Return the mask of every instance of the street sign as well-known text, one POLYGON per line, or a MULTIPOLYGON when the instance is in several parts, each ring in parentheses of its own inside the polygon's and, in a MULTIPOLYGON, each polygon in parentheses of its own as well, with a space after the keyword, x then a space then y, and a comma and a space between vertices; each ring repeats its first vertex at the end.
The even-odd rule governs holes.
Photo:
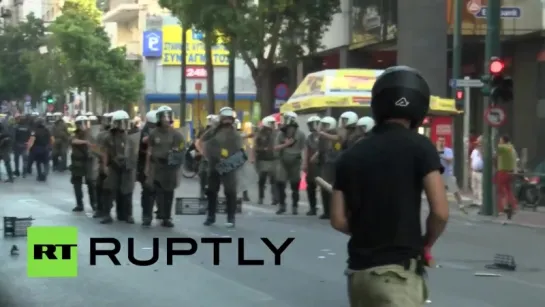
POLYGON ((198 93, 199 92, 202 90, 202 83, 198 82, 196 83, 195 84, 195 89, 198 93))
POLYGON ((275 97, 276 99, 285 100, 288 98, 289 94, 289 90, 287 84, 284 83, 280 83, 276 85, 274 93, 275 93, 275 97))
POLYGON ((484 116, 487 123, 491 126, 496 128, 501 126, 505 123, 507 116, 505 111, 503 108, 496 106, 490 106, 485 112, 485 116, 484 116))
POLYGON ((481 80, 477 79, 450 79, 449 85, 453 88, 461 87, 480 88, 484 86, 484 84, 481 80))
MULTIPOLYGON (((501 7, 500 15, 502 19, 516 19, 521 18, 522 12, 521 8, 519 7, 501 7)), ((476 13, 473 15, 477 18, 486 18, 487 14, 487 7, 483 7, 476 13)))

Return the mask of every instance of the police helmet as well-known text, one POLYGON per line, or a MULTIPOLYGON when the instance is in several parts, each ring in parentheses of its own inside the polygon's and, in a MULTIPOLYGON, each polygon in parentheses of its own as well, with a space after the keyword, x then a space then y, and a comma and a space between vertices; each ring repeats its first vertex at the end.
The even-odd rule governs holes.
POLYGON ((320 130, 324 131, 328 131, 333 129, 336 128, 337 124, 337 123, 336 119, 330 116, 325 116, 327 117, 323 117, 320 121, 320 130))
POLYGON ((52 116, 54 115, 50 112, 47 112, 46 115, 46 117, 52 116))
POLYGON ((321 118, 318 116, 310 116, 307 120, 307 125, 310 130, 314 130, 318 128, 320 123, 321 118))
POLYGON ((282 114, 282 124, 285 125, 297 125, 297 117, 298 117, 296 113, 291 111, 289 111, 282 114))
POLYGON ((74 121, 75 124, 78 129, 83 130, 87 127, 89 118, 87 116, 81 115, 79 116, 77 116, 74 121))
POLYGON ((89 117, 94 115, 94 113, 92 112, 87 112, 86 111, 85 116, 89 117))
POLYGON ((272 116, 267 116, 263 118, 261 122, 262 122, 263 127, 267 127, 273 129, 275 128, 276 124, 276 119, 272 116))
POLYGON ((346 111, 341 114, 339 118, 339 127, 341 127, 341 128, 354 126, 356 125, 358 120, 358 116, 355 112, 351 111, 346 111))
POLYGON ((112 129, 127 130, 129 127, 130 117, 128 113, 122 110, 120 110, 112 113, 112 129))
POLYGON ((31 117, 32 116, 36 117, 39 116, 39 112, 34 111, 34 112, 31 113, 31 117))
POLYGON ((206 125, 209 126, 213 125, 218 122, 218 116, 214 114, 209 114, 211 115, 207 115, 206 120, 207 121, 206 125))
POLYGON ((410 121, 411 129, 419 126, 425 117, 429 110, 430 104, 430 89, 428 84, 418 71, 412 68, 405 66, 395 66, 387 69, 377 78, 373 86, 372 91, 371 108, 375 119, 379 124, 389 119, 405 119, 410 121))
POLYGON ((146 113, 146 122, 153 124, 156 124, 157 122, 157 111, 153 110, 150 110, 150 111, 146 113))
POLYGON ((233 125, 236 129, 236 130, 241 131, 242 129, 242 125, 239 119, 235 119, 233 125))
POLYGON ((356 126, 361 127, 365 129, 365 132, 370 132, 368 131, 372 130, 375 125, 375 123, 374 119, 368 116, 367 116, 360 118, 357 122, 356 126))
POLYGON ((232 108, 228 107, 224 107, 220 109, 218 114, 220 118, 236 118, 236 114, 232 108))
POLYGON ((173 123, 173 111, 171 107, 165 105, 158 108, 156 112, 157 124, 160 125, 162 116, 163 117, 165 117, 167 121, 171 124, 173 123))

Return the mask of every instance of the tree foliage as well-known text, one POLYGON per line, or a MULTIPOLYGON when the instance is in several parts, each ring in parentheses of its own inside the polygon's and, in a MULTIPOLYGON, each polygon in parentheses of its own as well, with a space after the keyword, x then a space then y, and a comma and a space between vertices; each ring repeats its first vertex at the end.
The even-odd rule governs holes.
POLYGON ((263 112, 272 113, 273 104, 271 76, 275 63, 315 53, 321 47, 320 42, 331 22, 334 14, 340 11, 340 0, 271 0, 249 1, 231 0, 227 1, 217 0, 204 1, 184 0, 160 0, 160 5, 168 9, 183 21, 188 20, 192 23, 197 20, 196 27, 204 30, 215 29, 230 42, 250 69, 258 91, 257 96, 262 105, 263 112))
POLYGON ((4 29, 3 33, 0 37, 0 55, 2 59, 0 62, 0 99, 11 99, 15 100, 20 99, 25 95, 38 91, 41 86, 37 82, 33 82, 32 76, 29 70, 27 57, 29 53, 37 53, 40 46, 44 40, 45 27, 42 21, 31 14, 27 16, 26 21, 15 25, 7 25, 4 29))
POLYGON ((52 33, 53 45, 60 50, 70 71, 70 85, 81 90, 95 89, 108 103, 123 105, 137 101, 143 87, 143 77, 137 66, 126 60, 126 53, 124 48, 111 48, 111 44, 106 32, 99 22, 100 18, 100 12, 96 7, 96 2, 89 0, 67 0, 63 8, 63 14, 56 19, 49 28, 52 33))

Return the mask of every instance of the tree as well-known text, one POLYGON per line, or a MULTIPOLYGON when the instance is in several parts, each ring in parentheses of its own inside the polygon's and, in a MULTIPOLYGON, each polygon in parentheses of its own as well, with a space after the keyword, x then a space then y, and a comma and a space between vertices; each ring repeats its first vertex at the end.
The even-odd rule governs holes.
POLYGON ((226 1, 160 0, 160 5, 171 10, 173 14, 180 17, 189 16, 206 16, 206 22, 208 26, 218 30, 222 35, 228 38, 250 69, 257 89, 257 100, 261 102, 263 111, 266 115, 271 113, 274 105, 272 82, 272 72, 277 62, 313 54, 318 50, 323 35, 331 23, 334 14, 340 11, 340 0, 274 0, 244 1, 234 0, 226 1))
POLYGON ((187 10, 184 1, 174 0, 159 0, 159 4, 163 7, 169 9, 179 20, 183 30, 191 29, 192 28, 205 34, 203 40, 206 60, 205 64, 205 68, 207 72, 207 90, 206 88, 208 102, 207 105, 207 110, 209 114, 215 113, 214 73, 212 51, 214 45, 216 45, 218 37, 216 29, 216 24, 214 20, 214 14, 210 14, 215 6, 213 2, 208 4, 207 6, 202 6, 203 10, 198 11, 194 10, 187 10))
POLYGON ((96 7, 96 1, 86 0, 67 0, 63 8, 63 14, 56 19, 50 27, 52 34, 53 44, 62 54, 70 73, 70 85, 88 93, 91 88, 98 92, 106 102, 115 104, 120 107, 137 101, 143 87, 143 76, 138 67, 126 59, 126 53, 125 48, 111 48, 109 37, 99 22, 101 13, 96 7))
POLYGON ((138 66, 126 60, 126 52, 125 48, 114 48, 108 51, 104 64, 106 66, 99 73, 99 79, 101 81, 97 84, 96 89, 102 96, 107 103, 117 107, 122 107, 138 100, 142 91, 144 82, 144 76, 139 70, 138 66), (108 69, 109 66, 114 69, 108 69))
POLYGON ((0 97, 3 99, 22 99, 25 94, 32 94, 35 101, 42 93, 32 93, 31 85, 33 79, 27 67, 26 58, 29 52, 36 53, 41 45, 44 41, 45 28, 42 21, 36 18, 33 14, 29 14, 24 22, 18 24, 6 26, 3 33, 0 37, 0 55, 2 59, 0 62, 0 97))

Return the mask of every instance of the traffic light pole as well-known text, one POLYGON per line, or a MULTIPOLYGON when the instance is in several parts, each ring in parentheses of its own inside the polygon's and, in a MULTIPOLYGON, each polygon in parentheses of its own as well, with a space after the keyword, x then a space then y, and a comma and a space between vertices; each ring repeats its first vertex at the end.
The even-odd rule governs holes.
MULTIPOLYGON (((481 214, 490 216, 495 214, 493 186, 493 134, 492 127, 484 121, 482 142, 483 160, 484 165, 483 170, 483 204, 481 214)), ((488 1, 487 13, 487 32, 485 44, 485 74, 489 74, 489 62, 491 58, 495 56, 499 57, 501 48, 500 41, 500 33, 501 21, 500 17, 501 11, 501 1, 497 0, 488 1)), ((489 95, 485 95, 483 103, 484 110, 495 103, 489 95)))

